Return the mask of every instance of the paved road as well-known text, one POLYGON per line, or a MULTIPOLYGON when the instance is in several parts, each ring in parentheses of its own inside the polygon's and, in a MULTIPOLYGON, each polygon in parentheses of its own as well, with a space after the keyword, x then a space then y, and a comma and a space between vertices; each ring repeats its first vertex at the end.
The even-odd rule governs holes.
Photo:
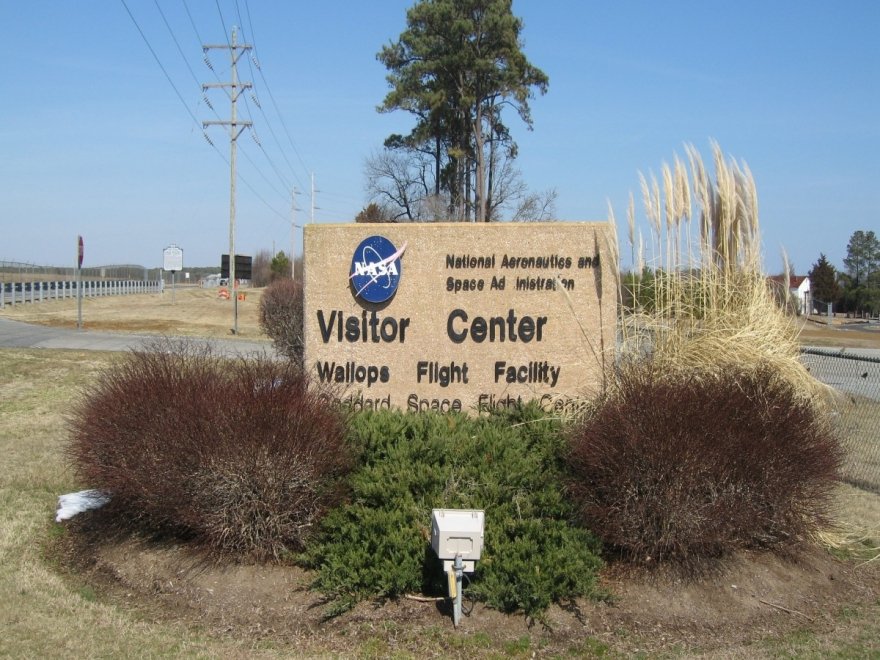
MULTIPOLYGON (((157 338, 155 336, 114 333, 48 327, 23 323, 0 317, 0 347, 92 350, 113 351, 126 351, 142 347, 146 342, 157 338)), ((226 355, 250 355, 256 353, 276 354, 271 343, 230 339, 218 339, 210 340, 195 338, 185 338, 188 340, 203 343, 209 343, 219 352, 226 355)))

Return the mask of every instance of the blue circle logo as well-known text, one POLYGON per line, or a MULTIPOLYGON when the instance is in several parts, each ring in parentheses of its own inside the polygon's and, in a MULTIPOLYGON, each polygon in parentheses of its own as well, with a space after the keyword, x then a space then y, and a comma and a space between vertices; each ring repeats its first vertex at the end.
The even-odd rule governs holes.
POLYGON ((390 299, 396 291, 401 277, 401 258, 406 248, 406 243, 398 250, 387 238, 380 236, 372 236, 363 240, 355 250, 352 260, 350 279, 356 297, 372 303, 381 303, 390 299))

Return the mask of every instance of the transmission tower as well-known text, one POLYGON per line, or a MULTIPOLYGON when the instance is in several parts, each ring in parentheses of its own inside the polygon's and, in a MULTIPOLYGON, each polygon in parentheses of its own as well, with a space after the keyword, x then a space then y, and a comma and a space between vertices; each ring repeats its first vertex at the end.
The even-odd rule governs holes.
POLYGON ((233 325, 232 332, 237 335, 238 329, 238 293, 236 289, 235 260, 235 227, 236 149, 237 139, 245 128, 252 126, 252 121, 238 121, 237 116, 237 100, 242 92, 252 87, 251 82, 238 82, 237 65, 242 54, 253 47, 247 44, 236 44, 236 28, 232 27, 230 43, 217 45, 209 44, 203 44, 203 50, 206 54, 211 49, 224 49, 230 51, 231 63, 231 82, 225 83, 221 82, 202 84, 203 91, 212 88, 230 88, 229 96, 231 101, 231 119, 227 121, 223 120, 203 121, 203 128, 213 125, 227 126, 229 130, 230 142, 230 211, 229 234, 229 286, 232 290, 233 308, 233 325))

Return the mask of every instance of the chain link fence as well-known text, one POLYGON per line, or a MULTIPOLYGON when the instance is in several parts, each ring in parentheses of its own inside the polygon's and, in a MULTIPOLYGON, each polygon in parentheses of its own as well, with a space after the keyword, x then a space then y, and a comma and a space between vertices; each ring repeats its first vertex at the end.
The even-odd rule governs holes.
POLYGON ((846 450, 843 472, 844 480, 856 486, 880 493, 880 358, 861 355, 849 351, 813 349, 802 349, 801 359, 812 375, 822 382, 833 387, 839 394, 834 403, 834 421, 846 450))

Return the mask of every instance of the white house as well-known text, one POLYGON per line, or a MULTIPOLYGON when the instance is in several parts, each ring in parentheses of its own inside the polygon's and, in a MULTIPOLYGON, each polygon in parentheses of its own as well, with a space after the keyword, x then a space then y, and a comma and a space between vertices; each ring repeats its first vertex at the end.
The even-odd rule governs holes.
MULTIPOLYGON (((810 281, 809 276, 791 276, 789 279, 789 293, 796 302, 796 310, 798 314, 808 314, 812 313, 812 301, 810 281)), ((775 275, 768 278, 774 287, 780 287, 784 286, 785 277, 782 275, 775 275)))

